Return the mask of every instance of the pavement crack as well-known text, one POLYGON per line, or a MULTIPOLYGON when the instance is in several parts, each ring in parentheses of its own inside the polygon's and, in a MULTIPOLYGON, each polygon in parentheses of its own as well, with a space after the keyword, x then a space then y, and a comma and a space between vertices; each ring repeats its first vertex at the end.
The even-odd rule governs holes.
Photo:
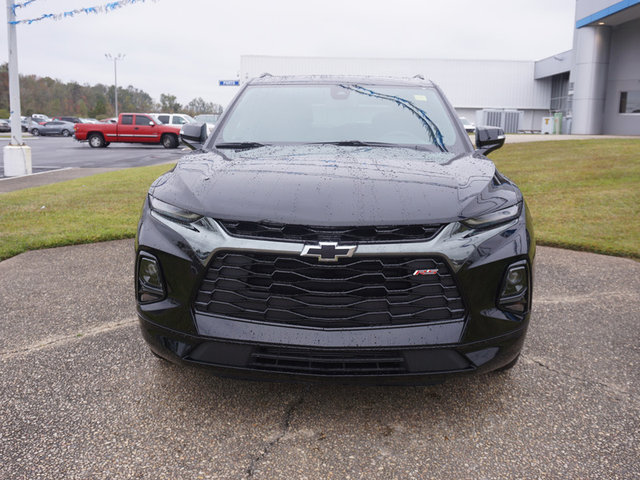
POLYGON ((538 358, 523 355, 523 358, 528 362, 542 367, 552 372, 571 379, 584 383, 601 387, 616 395, 618 398, 623 397, 627 399, 632 396, 631 392, 618 386, 571 374, 571 373, 554 368, 538 358))
POLYGON ((253 478, 257 464, 261 462, 266 457, 288 432, 290 429, 292 418, 296 409, 303 403, 304 397, 304 393, 303 393, 290 402, 287 406, 284 412, 282 421, 280 431, 276 437, 266 443, 260 453, 252 458, 250 464, 246 470, 246 478, 248 479, 253 478))
POLYGON ((11 350, 7 350, 0 352, 0 359, 5 360, 19 355, 26 354, 61 345, 69 343, 75 340, 79 340, 115 330, 134 324, 137 320, 136 317, 102 324, 98 326, 82 331, 64 335, 54 336, 39 340, 35 343, 11 350))

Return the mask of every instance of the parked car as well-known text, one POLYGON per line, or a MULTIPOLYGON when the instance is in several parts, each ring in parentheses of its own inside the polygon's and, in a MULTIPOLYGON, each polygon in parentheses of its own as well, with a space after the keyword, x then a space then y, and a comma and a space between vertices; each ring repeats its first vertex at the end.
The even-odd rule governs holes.
POLYGON ((58 120, 52 120, 54 121, 46 122, 41 125, 34 125, 29 128, 29 133, 35 136, 46 135, 61 135, 67 137, 72 135, 74 130, 74 123, 58 120))
POLYGON ((31 121, 34 122, 41 124, 52 120, 51 118, 46 115, 42 114, 32 114, 30 117, 31 121))
POLYGON ((154 354, 176 363, 208 366, 218 374, 257 379, 356 382, 379 384, 433 383, 449 376, 512 368, 518 360, 530 319, 535 244, 531 218, 520 190, 484 156, 504 144, 504 131, 495 127, 479 127, 475 149, 451 106, 437 86, 424 80, 359 77, 264 77, 245 83, 209 138, 203 125, 184 125, 183 138, 202 150, 183 158, 150 186, 137 231, 135 275, 137 311, 142 333, 154 354))
POLYGON ((11 131, 11 128, 10 123, 8 119, 0 119, 0 132, 7 132, 11 131))
POLYGON ((79 117, 69 116, 57 116, 52 118, 54 119, 52 120, 59 120, 74 123, 82 123, 82 121, 79 117))
POLYGON ((113 117, 111 118, 107 118, 100 121, 99 121, 100 123, 115 124, 118 122, 118 118, 117 117, 113 117))
POLYGON ((473 133, 475 130, 475 125, 467 119, 464 117, 459 117, 460 120, 463 125, 464 128, 467 133, 473 133))
POLYGON ((119 115, 118 122, 114 124, 97 123, 99 124, 79 123, 74 125, 75 138, 79 141, 87 141, 92 148, 101 148, 106 147, 113 142, 140 143, 160 143, 166 148, 176 148, 178 144, 179 126, 166 125, 160 124, 148 114, 134 113, 124 113, 119 115))
POLYGON ((191 116, 184 114, 153 113, 155 114, 149 114, 154 118, 160 123, 167 125, 177 126, 180 127, 185 124, 196 122, 191 116))
POLYGON ((100 121, 94 118, 82 118, 81 116, 80 121, 80 123, 100 123, 100 121))
POLYGON ((215 114, 202 114, 194 117, 194 123, 206 123, 209 135, 213 130, 220 116, 221 115, 215 114))

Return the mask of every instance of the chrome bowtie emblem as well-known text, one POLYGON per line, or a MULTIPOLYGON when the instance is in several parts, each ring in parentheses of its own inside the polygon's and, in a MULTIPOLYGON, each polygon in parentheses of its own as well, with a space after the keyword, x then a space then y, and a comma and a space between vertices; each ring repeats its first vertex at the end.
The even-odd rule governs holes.
POLYGON ((305 245, 301 253, 301 256, 310 256, 317 257, 320 262, 337 262, 339 258, 351 257, 356 249, 355 245, 351 246, 341 245, 339 246, 337 242, 319 242, 319 245, 305 245))

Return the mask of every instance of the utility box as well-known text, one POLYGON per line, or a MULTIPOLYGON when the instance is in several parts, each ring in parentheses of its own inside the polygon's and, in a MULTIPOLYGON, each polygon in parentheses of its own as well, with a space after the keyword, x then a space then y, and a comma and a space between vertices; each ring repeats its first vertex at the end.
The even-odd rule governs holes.
POLYGON ((542 120, 541 129, 541 133, 544 134, 553 134, 554 124, 554 118, 552 117, 543 117, 542 120))
POLYGON ((562 113, 555 113, 553 119, 553 133, 556 134, 561 134, 562 132, 562 120, 563 116, 562 113))

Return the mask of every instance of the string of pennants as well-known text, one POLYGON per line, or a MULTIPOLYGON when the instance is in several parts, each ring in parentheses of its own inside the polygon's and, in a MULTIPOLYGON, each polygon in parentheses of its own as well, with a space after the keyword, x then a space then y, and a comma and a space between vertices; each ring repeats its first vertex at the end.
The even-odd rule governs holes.
MULTIPOLYGON (((30 24, 44 20, 60 20, 76 16, 82 14, 89 14, 108 13, 127 5, 139 3, 143 3, 147 0, 120 0, 116 1, 111 1, 102 5, 80 8, 59 13, 51 13, 43 14, 38 17, 28 19, 9 21, 8 23, 13 25, 22 24, 30 24)), ((25 1, 13 3, 11 7, 13 9, 14 15, 18 8, 26 7, 38 0, 27 0, 25 1)))

